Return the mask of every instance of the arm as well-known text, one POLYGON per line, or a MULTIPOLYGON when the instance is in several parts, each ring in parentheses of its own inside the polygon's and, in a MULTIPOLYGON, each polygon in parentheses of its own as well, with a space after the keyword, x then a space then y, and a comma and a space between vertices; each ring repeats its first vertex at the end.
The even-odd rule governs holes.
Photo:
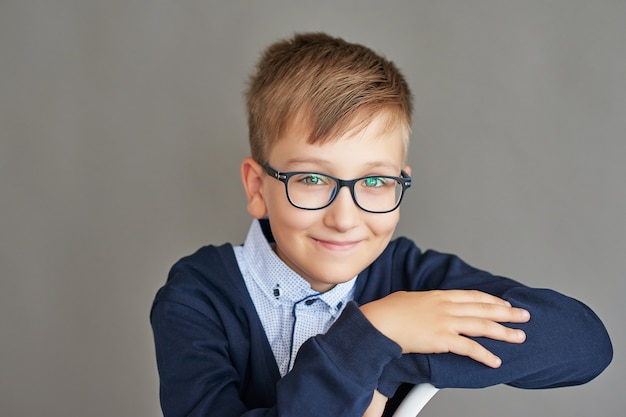
POLYGON ((342 314, 325 334, 313 337, 303 344, 298 353, 293 370, 286 375, 279 383, 278 404, 289 404, 294 416, 318 416, 361 416, 370 404, 380 376, 384 368, 392 359, 399 358, 401 354, 399 346, 376 330, 362 314, 356 304, 349 303, 342 314), (292 386, 309 385, 301 387, 302 391, 294 392, 292 386), (304 410, 304 406, 314 404, 313 410, 304 410), (292 388, 282 390, 286 385, 292 388))
POLYGON ((606 330, 596 315, 586 306, 578 301, 551 290, 526 288, 521 287, 508 290, 502 296, 513 304, 531 310, 532 319, 528 322, 517 326, 526 332, 526 341, 520 345, 512 345, 489 339, 476 339, 486 348, 501 357, 503 365, 497 369, 482 367, 478 363, 452 355, 429 355, 433 385, 452 387, 482 387, 503 383, 521 388, 534 389, 552 388, 584 384, 599 375, 610 363, 612 356, 612 347, 606 330), (466 372, 452 372, 452 369, 461 367, 466 372), (471 381, 468 374, 480 375, 471 381))
MULTIPOLYGON (((160 381, 160 397, 163 416, 212 416, 211 410, 220 410, 222 416, 243 416, 247 409, 240 398, 239 391, 241 379, 229 356, 224 333, 218 324, 198 309, 183 303, 166 299, 154 302, 150 317, 155 343, 156 356, 160 381)), ((268 412, 267 416, 273 415, 268 412)))
POLYGON ((160 301, 154 304, 151 317, 153 326, 161 385, 161 399, 164 416, 281 416, 362 415, 368 406, 382 370, 389 361, 400 356, 400 348, 373 328, 354 304, 348 305, 340 317, 327 333, 310 339, 300 349, 293 370, 277 383, 275 402, 261 408, 246 404, 242 374, 249 370, 239 369, 231 359, 227 330, 220 324, 217 315, 213 317, 198 309, 172 301, 160 301))
POLYGON ((498 277, 471 267, 455 256, 430 251, 423 254, 412 244, 403 246, 397 255, 405 262, 394 263, 393 276, 403 276, 402 288, 411 290, 460 289, 472 289, 490 294, 530 312, 531 318, 527 323, 511 324, 512 319, 492 319, 503 323, 507 327, 514 327, 525 331, 526 341, 520 344, 505 340, 460 332, 458 336, 477 343, 502 361, 502 367, 487 366, 463 354, 423 352, 405 355, 387 366, 383 374, 379 388, 386 396, 392 395, 400 382, 418 383, 430 382, 439 387, 480 387, 502 383, 525 388, 546 388, 584 383, 596 376, 608 365, 612 356, 612 348, 607 332, 598 317, 584 304, 551 290, 533 289, 506 278, 498 277))

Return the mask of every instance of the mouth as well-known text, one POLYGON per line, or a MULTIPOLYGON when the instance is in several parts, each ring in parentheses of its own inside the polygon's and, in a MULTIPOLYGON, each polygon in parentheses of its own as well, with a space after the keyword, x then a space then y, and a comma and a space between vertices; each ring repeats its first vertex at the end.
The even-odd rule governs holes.
POLYGON ((360 240, 352 241, 341 241, 327 240, 312 238, 318 245, 327 250, 335 252, 346 252, 351 250, 358 246, 361 242, 360 240))

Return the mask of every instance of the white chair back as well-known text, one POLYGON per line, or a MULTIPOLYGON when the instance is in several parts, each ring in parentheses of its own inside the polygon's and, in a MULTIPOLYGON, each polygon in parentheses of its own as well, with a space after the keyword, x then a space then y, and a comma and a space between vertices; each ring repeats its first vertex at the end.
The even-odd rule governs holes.
POLYGON ((393 415, 393 417, 416 417, 422 409, 438 391, 439 389, 428 383, 423 384, 415 385, 403 400, 393 415))

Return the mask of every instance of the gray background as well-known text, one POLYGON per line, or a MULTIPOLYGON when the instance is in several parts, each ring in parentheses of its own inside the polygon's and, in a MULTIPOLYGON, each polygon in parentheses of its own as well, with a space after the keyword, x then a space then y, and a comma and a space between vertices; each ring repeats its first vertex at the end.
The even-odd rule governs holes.
POLYGON ((441 392, 428 406, 425 416, 624 416, 624 306, 626 259, 626 163, 626 0, 440 1, 180 1, 0 0, 0 338, 0 413, 4 416, 158 416, 158 383, 148 316, 151 300, 173 261, 206 243, 241 242, 249 224, 238 174, 240 160, 248 153, 242 94, 246 79, 263 46, 294 31, 323 30, 372 47, 395 61, 405 73, 416 95, 415 128, 410 158, 416 182, 404 205, 398 232, 415 239, 420 246, 455 252, 474 265, 542 287, 553 287, 583 300, 598 312, 610 330, 616 353, 613 364, 598 378, 584 387, 529 392, 506 387, 441 392))

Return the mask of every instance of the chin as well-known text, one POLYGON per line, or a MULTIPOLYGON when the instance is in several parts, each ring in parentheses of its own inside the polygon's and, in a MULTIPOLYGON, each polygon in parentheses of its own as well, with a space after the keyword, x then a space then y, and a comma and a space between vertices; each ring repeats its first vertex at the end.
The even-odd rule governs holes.
POLYGON ((333 274, 329 274, 327 269, 326 271, 322 271, 318 274, 309 275, 315 277, 323 277, 321 278, 314 278, 312 281, 320 283, 324 285, 336 285, 344 283, 349 281, 355 277, 359 273, 354 271, 338 272, 333 274))

